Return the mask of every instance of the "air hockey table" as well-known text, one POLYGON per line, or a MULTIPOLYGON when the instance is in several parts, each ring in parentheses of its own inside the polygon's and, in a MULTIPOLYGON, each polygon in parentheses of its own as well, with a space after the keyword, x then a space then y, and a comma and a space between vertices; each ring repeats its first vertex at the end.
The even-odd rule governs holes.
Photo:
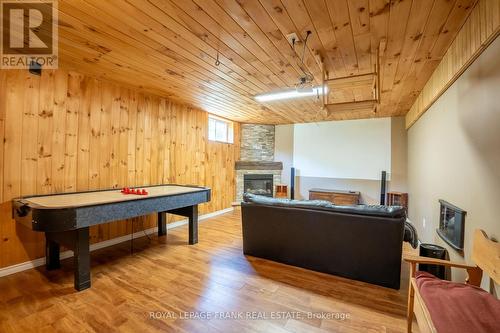
POLYGON ((166 213, 184 216, 189 219, 189 245, 196 244, 198 240, 198 205, 210 201, 211 197, 211 190, 206 187, 174 185, 168 184, 142 187, 147 191, 147 195, 125 194, 119 189, 80 192, 33 196, 13 199, 12 206, 12 215, 15 220, 35 231, 44 232, 46 240, 46 268, 50 270, 60 268, 60 245, 64 246, 74 251, 74 285, 76 290, 80 291, 91 287, 89 235, 89 228, 95 225, 156 213, 158 214, 158 236, 166 235, 166 213))

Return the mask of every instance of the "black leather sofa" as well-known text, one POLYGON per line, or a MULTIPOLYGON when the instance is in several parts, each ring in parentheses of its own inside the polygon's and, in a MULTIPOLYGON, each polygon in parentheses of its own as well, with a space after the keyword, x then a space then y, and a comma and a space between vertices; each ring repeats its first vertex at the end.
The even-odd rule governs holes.
POLYGON ((336 206, 326 201, 302 201, 283 199, 278 199, 246 194, 241 205, 242 216, 243 246, 244 254, 357 280, 395 289, 399 289, 403 238, 406 215, 404 208, 400 207, 370 206, 361 205, 355 206, 336 206))

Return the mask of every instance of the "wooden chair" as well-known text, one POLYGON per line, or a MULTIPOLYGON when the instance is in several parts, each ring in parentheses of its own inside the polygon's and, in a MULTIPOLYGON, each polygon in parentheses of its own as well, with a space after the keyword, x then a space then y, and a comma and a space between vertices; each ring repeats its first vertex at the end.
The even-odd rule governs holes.
POLYGON ((478 286, 480 285, 483 271, 487 273, 497 284, 500 283, 500 244, 489 239, 484 231, 477 229, 474 233, 472 253, 472 259, 476 266, 463 263, 457 263, 444 260, 417 256, 405 256, 404 260, 410 264, 410 278, 407 317, 407 332, 411 333, 413 315, 414 313, 421 333, 433 332, 437 332, 432 320, 429 312, 419 292, 415 278, 416 264, 435 264, 465 269, 468 273, 467 284, 478 286))

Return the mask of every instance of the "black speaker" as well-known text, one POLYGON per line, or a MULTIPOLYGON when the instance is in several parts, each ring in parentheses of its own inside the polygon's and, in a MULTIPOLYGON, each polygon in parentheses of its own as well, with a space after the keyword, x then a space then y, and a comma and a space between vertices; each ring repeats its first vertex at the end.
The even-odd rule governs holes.
POLYGON ((290 191, 290 197, 293 201, 294 197, 295 179, 295 168, 293 167, 291 168, 290 191))
POLYGON ((380 205, 385 205, 386 189, 386 171, 382 171, 381 176, 381 186, 380 201, 380 205))

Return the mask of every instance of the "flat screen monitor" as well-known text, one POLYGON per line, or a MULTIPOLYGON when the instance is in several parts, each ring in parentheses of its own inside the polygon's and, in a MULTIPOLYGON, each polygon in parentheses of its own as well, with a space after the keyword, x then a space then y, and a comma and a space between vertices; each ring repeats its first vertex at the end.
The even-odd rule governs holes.
POLYGON ((453 248, 458 251, 462 251, 464 247, 464 228, 466 211, 463 210, 443 200, 439 200, 440 204, 440 218, 439 227, 437 230, 438 235, 449 245, 453 248))

